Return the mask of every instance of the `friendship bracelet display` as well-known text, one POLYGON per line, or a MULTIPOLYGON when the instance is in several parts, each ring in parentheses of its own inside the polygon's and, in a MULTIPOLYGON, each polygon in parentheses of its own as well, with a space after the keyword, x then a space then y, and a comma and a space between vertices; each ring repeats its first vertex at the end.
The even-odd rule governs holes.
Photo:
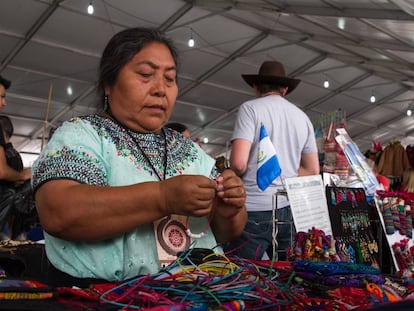
POLYGON ((383 224, 385 236, 387 240, 390 250, 398 275, 408 279, 413 279, 414 275, 414 246, 412 238, 413 236, 413 216, 414 194, 410 193, 392 192, 378 191, 376 199, 378 213, 383 224))
MULTIPOLYGON (((369 265, 341 262, 323 262, 300 260, 295 262, 249 261, 212 253, 206 254, 201 251, 203 258, 197 258, 197 249, 190 250, 181 254, 175 262, 156 274, 138 276, 123 283, 99 285, 94 285, 95 292, 101 293, 100 300, 126 310, 175 311, 179 310, 202 311, 214 310, 227 311, 256 310, 329 310, 344 311, 349 309, 364 310, 386 301, 395 301, 403 299, 403 296, 390 286, 394 282, 381 275, 380 270, 369 265), (196 265, 192 259, 201 262, 196 265)), ((402 288, 403 292, 408 293, 407 288, 402 288)))
POLYGON ((335 239, 335 249, 341 261, 367 264, 375 267, 379 267, 379 246, 371 223, 370 214, 372 208, 368 204, 364 189, 360 188, 326 187, 326 194, 332 227, 333 235, 335 239))

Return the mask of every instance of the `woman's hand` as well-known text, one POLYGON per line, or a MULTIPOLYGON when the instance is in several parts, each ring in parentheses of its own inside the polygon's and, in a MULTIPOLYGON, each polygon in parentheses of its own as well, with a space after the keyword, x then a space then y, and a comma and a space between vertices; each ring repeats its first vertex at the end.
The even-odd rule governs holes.
POLYGON ((165 215, 174 214, 199 217, 206 216, 211 212, 214 216, 213 220, 211 225, 217 241, 223 243, 232 240, 240 235, 247 221, 247 212, 245 207, 246 193, 241 179, 231 170, 226 170, 214 181, 204 176, 196 175, 185 175, 173 177, 160 183, 161 203, 161 207, 164 211, 165 215), (213 212, 212 207, 215 209, 213 212))
MULTIPOLYGON (((238 212, 237 210, 244 207, 246 199, 246 194, 244 186, 242 180, 231 170, 227 169, 216 179, 217 185, 217 196, 222 199, 225 204, 233 208, 234 213, 238 212)), ((231 214, 232 214, 228 207, 227 213, 231 214)))
POLYGON ((161 201, 162 206, 166 212, 166 214, 174 214, 199 217, 204 216, 210 213, 216 192, 216 183, 212 180, 204 176, 198 175, 182 175, 170 178, 160 183, 161 191, 161 201))
POLYGON ((224 243, 236 238, 241 234, 247 221, 247 212, 245 207, 246 193, 242 180, 236 175, 234 171, 227 169, 216 179, 217 185, 217 196, 219 200, 214 212, 214 219, 212 225, 215 236, 217 241, 224 243))

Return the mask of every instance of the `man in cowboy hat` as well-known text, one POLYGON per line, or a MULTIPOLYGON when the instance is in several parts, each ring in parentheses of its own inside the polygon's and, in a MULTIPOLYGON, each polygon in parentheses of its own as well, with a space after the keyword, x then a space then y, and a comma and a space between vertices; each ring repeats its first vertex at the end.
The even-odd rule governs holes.
MULTIPOLYGON (((243 79, 254 89, 257 98, 246 102, 240 106, 232 137, 232 149, 230 157, 230 166, 243 180, 247 194, 246 204, 249 219, 242 236, 236 241, 224 247, 228 255, 236 255, 242 258, 259 259, 273 256, 272 234, 274 227, 274 220, 272 214, 272 196, 279 190, 283 189, 282 178, 319 174, 319 163, 313 126, 307 115, 284 97, 295 89, 301 81, 286 76, 284 67, 279 61, 266 61, 261 66, 258 74, 242 75, 243 79), (273 180, 263 191, 259 187, 257 181, 259 141, 261 125, 263 125, 274 147, 281 171, 280 176, 275 175, 273 180)), ((278 222, 283 219, 289 222, 284 225, 278 224, 278 250, 284 250, 291 245, 292 216, 287 198, 283 196, 278 196, 277 213, 278 222)), ((283 252, 279 252, 279 260, 285 260, 283 252)))

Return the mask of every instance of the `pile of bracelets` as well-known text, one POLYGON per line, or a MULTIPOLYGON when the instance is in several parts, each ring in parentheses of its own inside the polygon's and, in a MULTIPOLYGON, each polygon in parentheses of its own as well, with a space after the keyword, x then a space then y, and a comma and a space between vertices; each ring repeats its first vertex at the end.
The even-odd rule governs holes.
POLYGON ((122 283, 117 283, 108 288, 108 283, 100 297, 101 302, 112 304, 123 310, 170 311, 221 311, 266 310, 329 310, 344 311, 349 309, 364 310, 384 302, 402 300, 402 296, 387 289, 379 270, 367 265, 342 262, 317 262, 305 260, 294 262, 260 261, 243 260, 239 258, 229 258, 224 255, 211 253, 196 264, 188 253, 184 253, 174 262, 156 274, 138 276, 122 283))

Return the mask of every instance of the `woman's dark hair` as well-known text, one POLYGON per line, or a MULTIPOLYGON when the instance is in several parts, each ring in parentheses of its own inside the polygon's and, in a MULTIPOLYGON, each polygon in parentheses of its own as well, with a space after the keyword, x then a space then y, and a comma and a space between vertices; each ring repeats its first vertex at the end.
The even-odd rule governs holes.
POLYGON ((4 132, 6 136, 10 138, 13 134, 14 132, 14 128, 11 120, 8 116, 2 115, 0 115, 0 127, 4 132))
POLYGON ((163 44, 170 50, 176 66, 178 67, 178 53, 172 41, 166 37, 164 33, 154 28, 147 28, 139 27, 135 28, 130 28, 119 32, 112 37, 105 48, 101 57, 99 68, 98 92, 104 97, 104 87, 114 85, 118 76, 120 70, 138 53, 148 44, 154 42, 158 42, 163 44))

